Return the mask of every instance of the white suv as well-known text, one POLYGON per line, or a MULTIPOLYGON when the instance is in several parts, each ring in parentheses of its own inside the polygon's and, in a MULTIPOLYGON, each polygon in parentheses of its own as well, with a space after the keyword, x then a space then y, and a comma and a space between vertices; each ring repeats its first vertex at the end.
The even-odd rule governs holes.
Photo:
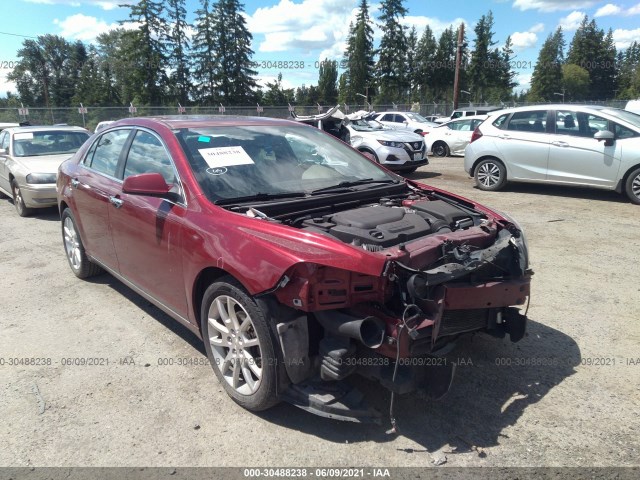
POLYGON ((471 142, 465 150, 465 169, 475 180, 478 187, 483 190, 499 190, 509 181, 585 186, 611 190, 626 194, 633 203, 640 204, 640 115, 618 109, 595 106, 582 106, 561 104, 523 107, 494 112, 475 130, 471 142))

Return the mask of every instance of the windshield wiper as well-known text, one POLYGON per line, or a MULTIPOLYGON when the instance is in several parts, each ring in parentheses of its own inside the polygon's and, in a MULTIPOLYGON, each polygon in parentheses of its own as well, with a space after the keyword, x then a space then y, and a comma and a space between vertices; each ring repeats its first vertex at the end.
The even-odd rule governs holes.
POLYGON ((258 192, 258 193, 251 195, 239 197, 220 199, 214 201, 213 203, 217 205, 224 205, 249 202, 254 201, 274 200, 288 198, 303 198, 308 195, 304 192, 282 192, 268 193, 258 192))
POLYGON ((372 184, 398 184, 401 182, 398 180, 394 180, 390 179, 386 180, 375 180, 371 178, 366 179, 362 179, 354 181, 344 181, 332 186, 326 187, 312 191, 311 194, 323 193, 327 193, 335 191, 351 191, 350 187, 361 185, 372 184))

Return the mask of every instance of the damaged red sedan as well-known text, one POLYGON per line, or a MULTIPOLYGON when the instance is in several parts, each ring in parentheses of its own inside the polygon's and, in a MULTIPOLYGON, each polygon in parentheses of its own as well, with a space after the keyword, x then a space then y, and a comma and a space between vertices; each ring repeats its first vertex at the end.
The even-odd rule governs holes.
POLYGON ((531 274, 525 236, 515 221, 464 198, 399 177, 319 129, 286 120, 232 117, 129 118, 112 124, 87 142, 74 157, 61 165, 57 186, 64 247, 72 271, 81 279, 107 271, 201 337, 213 369, 229 396, 248 410, 263 410, 283 400, 319 415, 351 421, 376 421, 380 416, 349 383, 349 377, 362 374, 398 394, 421 390, 436 398, 445 394, 452 381, 454 364, 434 361, 449 351, 459 336, 481 331, 516 342, 524 336, 527 318, 519 310, 529 299, 531 274))

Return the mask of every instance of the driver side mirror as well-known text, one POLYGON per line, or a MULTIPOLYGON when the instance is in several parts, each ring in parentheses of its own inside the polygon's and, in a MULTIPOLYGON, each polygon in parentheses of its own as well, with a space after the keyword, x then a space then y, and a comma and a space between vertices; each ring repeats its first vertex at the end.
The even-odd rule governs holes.
POLYGON ((605 142, 605 146, 611 146, 614 144, 615 138, 615 134, 610 131, 609 131, 603 130, 605 131, 600 131, 595 134, 594 137, 598 142, 604 141, 605 142))
POLYGON ((0 155, 3 156, 9 155, 8 154, 8 149, 6 148, 0 148, 0 155))
POLYGON ((171 200, 175 200, 176 195, 170 191, 171 187, 166 182, 163 176, 159 173, 142 173, 144 174, 133 175, 124 179, 122 189, 123 193, 135 195, 140 195, 164 198, 171 200))

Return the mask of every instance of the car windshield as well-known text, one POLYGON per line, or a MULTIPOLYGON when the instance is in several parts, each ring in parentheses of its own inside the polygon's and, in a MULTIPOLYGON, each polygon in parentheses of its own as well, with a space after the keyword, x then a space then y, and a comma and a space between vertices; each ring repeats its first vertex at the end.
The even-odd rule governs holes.
POLYGON ((360 119, 356 120, 353 120, 349 123, 354 130, 363 132, 372 131, 384 130, 389 129, 376 120, 371 120, 360 119))
POLYGON ((13 153, 17 157, 44 156, 75 153, 89 137, 88 132, 76 131, 55 131, 20 132, 14 133, 13 140, 13 153))
POLYGON ((425 123, 426 121, 428 124, 428 120, 419 114, 411 112, 408 112, 404 114, 413 121, 425 123))
POLYGON ((624 110, 618 109, 606 108, 601 110, 602 112, 619 118, 633 125, 638 128, 640 128, 640 115, 624 110))
POLYGON ((314 128, 303 126, 208 126, 178 130, 176 134, 186 153, 195 177, 206 195, 212 202, 254 196, 305 195, 332 187, 339 187, 358 182, 364 185, 397 181, 397 177, 388 173, 340 141, 314 128))

